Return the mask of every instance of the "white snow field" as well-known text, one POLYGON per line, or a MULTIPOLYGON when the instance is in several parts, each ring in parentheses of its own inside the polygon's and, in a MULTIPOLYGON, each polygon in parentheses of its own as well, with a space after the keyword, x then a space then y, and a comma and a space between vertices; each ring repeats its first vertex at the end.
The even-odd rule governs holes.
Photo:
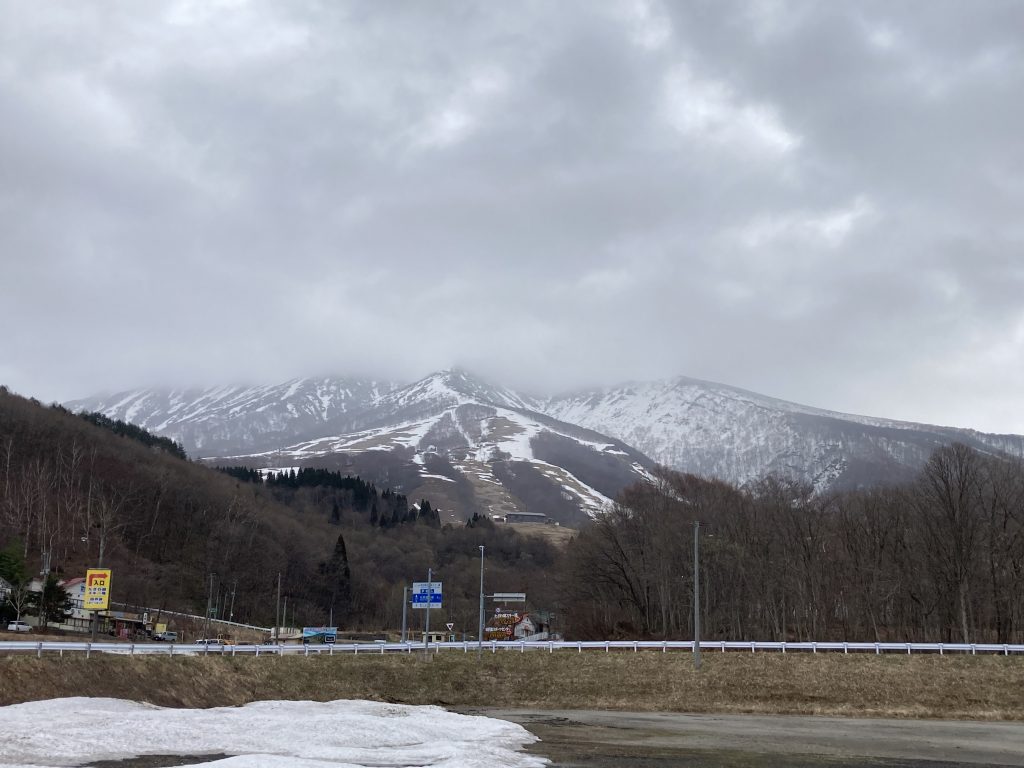
POLYGON ((27 768, 54 768, 147 755, 195 755, 197 760, 189 765, 228 768, 480 768, 539 768, 548 764, 545 759, 518 750, 537 739, 519 725, 496 719, 452 713, 436 706, 407 706, 364 701, 262 701, 243 706, 206 709, 175 709, 116 699, 74 697, 0 707, 0 765, 27 768), (231 755, 220 759, 202 756, 231 755))

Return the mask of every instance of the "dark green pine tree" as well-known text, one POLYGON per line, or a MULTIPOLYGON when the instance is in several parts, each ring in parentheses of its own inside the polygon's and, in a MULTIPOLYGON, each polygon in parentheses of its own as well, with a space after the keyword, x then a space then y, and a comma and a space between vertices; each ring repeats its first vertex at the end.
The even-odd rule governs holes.
POLYGON ((36 602, 37 614, 42 621, 44 626, 52 622, 57 623, 63 623, 71 614, 72 602, 66 590, 60 584, 56 573, 50 573, 45 581, 42 592, 37 595, 36 602))
POLYGON ((26 577, 26 566, 20 541, 14 540, 0 552, 0 577, 14 585, 22 583, 26 577))
POLYGON ((335 547, 328 565, 328 572, 330 580, 330 602, 328 613, 334 617, 335 626, 340 626, 350 611, 352 594, 351 572, 347 556, 347 550, 343 536, 339 534, 335 547))
POLYGON ((376 527, 379 522, 379 516, 378 509, 376 503, 373 503, 371 508, 370 519, 370 525, 376 527))

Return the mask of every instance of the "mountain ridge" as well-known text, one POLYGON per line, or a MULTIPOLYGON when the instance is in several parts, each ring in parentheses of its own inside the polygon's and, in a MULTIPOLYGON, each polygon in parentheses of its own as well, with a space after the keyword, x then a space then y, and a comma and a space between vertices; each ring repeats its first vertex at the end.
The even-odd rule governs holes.
POLYGON ((1024 457, 1024 437, 852 414, 804 405, 726 385, 683 376, 588 389, 547 397, 528 395, 485 381, 458 367, 439 371, 406 385, 386 381, 338 377, 295 379, 276 385, 185 390, 131 390, 108 397, 69 401, 68 408, 96 410, 179 440, 196 457, 290 456, 292 460, 307 460, 333 453, 397 451, 423 468, 428 454, 466 461, 524 461, 542 465, 531 444, 542 433, 549 448, 554 438, 568 439, 598 454, 629 456, 628 464, 640 478, 655 464, 744 485, 773 473, 808 483, 819 491, 902 482, 920 467, 935 448, 960 441, 980 450, 1024 457))

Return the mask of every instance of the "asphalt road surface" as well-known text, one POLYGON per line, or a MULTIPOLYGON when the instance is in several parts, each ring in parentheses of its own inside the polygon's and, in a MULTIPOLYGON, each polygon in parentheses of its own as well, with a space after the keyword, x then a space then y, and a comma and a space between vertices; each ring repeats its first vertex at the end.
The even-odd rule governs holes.
POLYGON ((550 758, 555 768, 724 768, 729 765, 744 768, 831 766, 838 768, 943 768, 954 766, 1024 766, 1024 723, 960 721, 891 720, 791 716, 676 714, 569 710, 553 711, 531 710, 473 709, 461 711, 509 720, 521 724, 542 740, 528 750, 550 758))

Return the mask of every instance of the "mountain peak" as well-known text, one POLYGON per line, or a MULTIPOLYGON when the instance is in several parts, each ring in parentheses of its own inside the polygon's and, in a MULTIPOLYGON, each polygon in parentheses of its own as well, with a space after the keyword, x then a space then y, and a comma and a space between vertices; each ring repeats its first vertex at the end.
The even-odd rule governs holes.
POLYGON ((433 373, 395 393, 397 397, 410 401, 414 399, 447 401, 451 405, 475 404, 517 409, 528 409, 531 405, 519 395, 505 388, 491 383, 462 368, 454 367, 433 373))

